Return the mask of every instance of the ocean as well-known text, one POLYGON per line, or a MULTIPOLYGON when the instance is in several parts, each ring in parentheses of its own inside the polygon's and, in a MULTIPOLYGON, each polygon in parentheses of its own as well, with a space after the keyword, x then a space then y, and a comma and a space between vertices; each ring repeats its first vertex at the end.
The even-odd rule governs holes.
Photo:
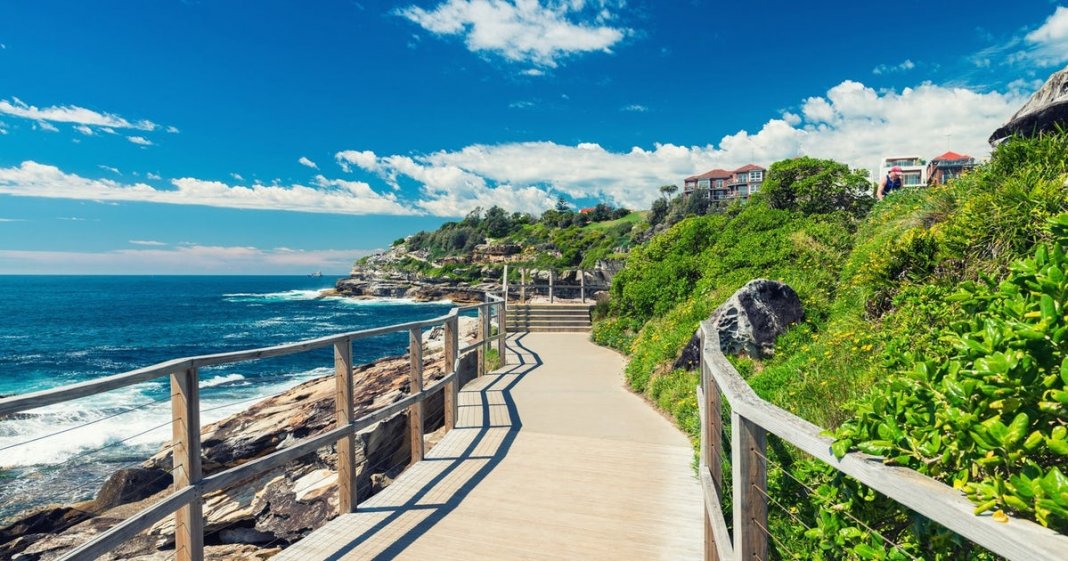
MULTIPOLYGON (((118 373, 179 357, 268 346, 354 330, 430 318, 446 313, 452 304, 389 300, 367 301, 322 296, 321 291, 333 287, 333 278, 279 276, 0 276, 0 395, 31 392, 118 373)), ((116 469, 138 463, 154 453, 170 436, 169 384, 166 378, 36 410, 0 421, 0 520, 34 505, 90 499, 105 477, 116 469)), ((206 424, 246 408, 260 398, 279 393, 306 380, 332 373, 333 357, 330 348, 313 352, 200 370, 202 423, 206 424)), ((356 342, 353 351, 356 364, 406 352, 407 334, 397 333, 356 342)))

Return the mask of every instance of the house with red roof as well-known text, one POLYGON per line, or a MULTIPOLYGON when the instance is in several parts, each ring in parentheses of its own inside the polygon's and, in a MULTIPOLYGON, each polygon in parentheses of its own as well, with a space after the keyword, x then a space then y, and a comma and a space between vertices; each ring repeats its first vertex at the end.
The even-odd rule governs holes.
POLYGON ((944 184, 949 180, 954 179, 975 168, 978 164, 975 158, 965 154, 960 154, 950 151, 930 160, 927 166, 927 176, 929 184, 944 184))
POLYGON ((683 194, 688 196, 696 192, 700 192, 714 201, 732 200, 738 198, 746 199, 753 193, 758 191, 763 181, 766 168, 750 164, 734 170, 714 169, 699 175, 689 177, 684 180, 683 194))

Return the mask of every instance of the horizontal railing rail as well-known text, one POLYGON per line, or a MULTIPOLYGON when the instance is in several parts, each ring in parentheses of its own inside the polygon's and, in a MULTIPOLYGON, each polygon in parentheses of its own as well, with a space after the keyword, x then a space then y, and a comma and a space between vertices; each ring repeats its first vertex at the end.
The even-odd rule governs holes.
POLYGON ((266 473, 328 445, 337 445, 339 508, 342 514, 356 510, 355 463, 355 435, 374 424, 407 411, 413 463, 423 458, 423 403, 431 396, 444 391, 444 423, 447 431, 455 427, 458 410, 459 374, 462 356, 472 350, 478 351, 478 375, 485 373, 485 354, 496 340, 500 357, 504 359, 506 300, 488 292, 484 303, 454 308, 444 315, 429 319, 361 330, 269 347, 180 358, 82 383, 0 399, 0 416, 19 413, 97 394, 167 376, 171 379, 172 422, 173 492, 62 556, 61 561, 88 561, 112 551, 127 540, 175 514, 175 553, 177 561, 202 561, 204 553, 203 497, 266 473), (203 476, 200 460, 199 368, 295 354, 330 347, 334 347, 336 390, 335 394, 336 428, 302 440, 283 449, 209 476, 203 476), (411 390, 408 396, 354 420, 352 343, 361 339, 404 331, 409 332, 411 390), (431 386, 423 388, 422 329, 444 325, 444 375, 431 386), (459 313, 478 311, 479 328, 475 343, 459 348, 459 313), (498 333, 491 336, 491 322, 495 316, 498 333))
POLYGON ((831 450, 832 439, 823 435, 821 428, 760 398, 742 378, 720 350, 719 335, 714 321, 701 323, 700 385, 697 389, 701 426, 699 474, 705 501, 705 559, 745 561, 768 558, 766 436, 770 433, 826 464, 993 553, 1013 561, 1062 561, 1068 551, 1068 537, 1024 519, 1010 518, 1008 522, 998 522, 990 515, 974 515, 975 506, 958 490, 908 468, 886 465, 883 458, 852 451, 839 460, 831 450), (733 511, 733 538, 728 532, 720 501, 723 492, 721 467, 723 423, 722 397, 727 399, 731 410, 731 455, 733 511))

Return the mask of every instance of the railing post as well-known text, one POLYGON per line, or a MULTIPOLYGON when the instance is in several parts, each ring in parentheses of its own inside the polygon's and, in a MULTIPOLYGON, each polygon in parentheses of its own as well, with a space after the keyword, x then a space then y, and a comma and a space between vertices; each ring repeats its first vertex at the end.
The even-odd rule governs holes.
POLYGON ((732 452, 734 547, 736 561, 754 561, 767 559, 767 505, 764 495, 766 491, 766 434, 763 428, 732 412, 732 452))
POLYGON ((520 297, 520 300, 522 303, 526 303, 526 295, 527 273, 527 269, 522 267, 521 272, 520 297))
MULTIPOLYGON (((444 357, 445 363, 444 368, 445 376, 456 372, 455 363, 458 353, 458 316, 454 315, 444 323, 444 357)), ((456 426, 458 410, 458 400, 459 380, 455 377, 444 387, 444 410, 446 430, 450 430, 456 426)))
MULTIPOLYGON (((196 367, 171 373, 173 479, 176 490, 199 483, 202 477, 199 405, 198 373, 196 367)), ((202 499, 198 495, 194 500, 176 511, 175 542, 175 561, 203 561, 204 556, 203 513, 202 499)))
MULTIPOLYGON (((417 395, 423 391, 423 359, 421 330, 418 326, 410 329, 410 395, 417 395)), ((411 463, 413 464, 423 459, 424 455, 423 423, 424 413, 424 401, 418 401, 410 406, 408 412, 409 430, 411 446, 411 463)))
POLYGON ((585 278, 583 270, 579 269, 578 273, 580 280, 580 292, 581 302, 584 303, 586 302, 585 283, 584 278, 585 278))
POLYGON ((550 268, 549 273, 549 284, 548 288, 550 304, 554 303, 554 270, 550 268))
POLYGON ((505 263, 502 278, 502 293, 503 299, 507 302, 508 298, 509 284, 509 280, 508 276, 509 270, 508 264, 505 263))
MULTIPOLYGON (((334 344, 335 381, 335 400, 336 422, 338 427, 349 425, 354 419, 352 355, 352 347, 351 340, 347 338, 334 344)), ((337 452, 338 487, 339 493, 339 514, 354 513, 357 505, 357 488, 355 484, 355 434, 350 434, 338 439, 336 446, 337 452)))
POLYGON ((477 359, 477 376, 482 377, 485 373, 485 350, 486 346, 481 342, 485 339, 487 331, 486 327, 488 323, 488 313, 485 306, 479 306, 478 312, 477 347, 476 351, 477 359))
POLYGON ((498 333, 497 344, 500 366, 503 367, 506 363, 506 346, 507 330, 506 326, 507 320, 507 298, 497 304, 498 312, 498 333))
MULTIPOLYGON (((701 420, 701 431, 700 438, 701 469, 708 469, 718 497, 722 497, 722 413, 719 387, 711 375, 710 366, 704 361, 704 352, 706 337, 703 327, 699 332, 700 341, 699 352, 699 367, 700 383, 705 402, 703 408, 704 416, 701 420)), ((704 523, 704 560, 709 561, 719 561, 720 558, 712 529, 711 519, 706 501, 704 523)))

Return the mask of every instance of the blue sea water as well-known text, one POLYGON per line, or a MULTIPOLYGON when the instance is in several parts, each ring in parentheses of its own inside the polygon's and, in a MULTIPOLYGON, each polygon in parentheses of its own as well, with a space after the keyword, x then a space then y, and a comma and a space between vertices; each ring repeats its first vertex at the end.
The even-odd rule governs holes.
MULTIPOLYGON (((434 317, 448 312, 449 303, 428 304, 399 301, 365 301, 322 296, 321 291, 332 287, 333 278, 239 276, 0 276, 0 394, 24 393, 79 382, 185 356, 262 347, 360 329, 434 317)), ((90 483, 119 464, 151 455, 171 433, 167 421, 170 416, 167 379, 159 380, 41 409, 0 422, 0 468, 6 468, 8 478, 0 487, 0 519, 11 511, 5 505, 32 474, 38 484, 55 478, 44 475, 61 473, 90 483), (21 474, 18 486, 9 478, 21 474), (28 444, 18 444, 38 437, 42 440, 28 444)), ((278 393, 305 380, 332 372, 332 350, 325 350, 201 370, 202 422, 210 422, 249 406, 255 399, 278 393)), ((397 333, 356 342, 353 361, 359 363, 406 352, 407 334, 397 333)), ((68 500, 78 493, 66 488, 56 500, 68 500)))

